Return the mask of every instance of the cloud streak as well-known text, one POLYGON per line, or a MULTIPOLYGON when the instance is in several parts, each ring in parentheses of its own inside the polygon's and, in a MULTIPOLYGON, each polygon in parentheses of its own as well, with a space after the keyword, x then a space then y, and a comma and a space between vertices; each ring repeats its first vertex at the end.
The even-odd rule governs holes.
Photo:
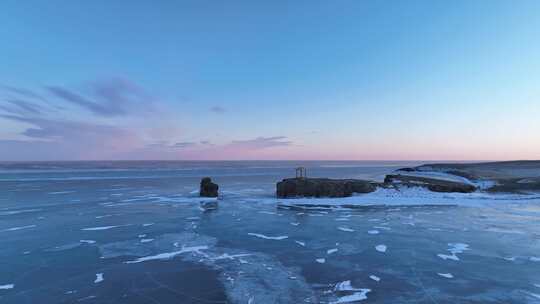
POLYGON ((90 97, 87 97, 68 89, 57 86, 50 86, 46 88, 52 94, 66 102, 76 105, 91 112, 96 115, 106 117, 124 116, 134 113, 138 108, 147 107, 155 100, 140 87, 126 80, 120 79, 112 79, 105 81, 99 82, 92 85, 90 97))
POLYGON ((254 139, 248 140, 234 140, 227 146, 231 147, 250 150, 267 149, 265 148, 278 147, 289 146, 293 144, 293 142, 288 140, 286 136, 277 136, 273 137, 258 137, 254 139))

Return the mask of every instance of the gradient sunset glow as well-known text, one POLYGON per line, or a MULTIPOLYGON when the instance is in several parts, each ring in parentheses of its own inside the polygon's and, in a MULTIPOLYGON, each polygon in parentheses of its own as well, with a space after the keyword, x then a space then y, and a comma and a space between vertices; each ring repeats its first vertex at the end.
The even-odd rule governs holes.
POLYGON ((473 160, 539 159, 540 152, 540 1, 198 1, 40 1, 24 2, 7 0, 0 5, 0 160, 172 159, 189 160, 317 159, 324 160, 473 160))

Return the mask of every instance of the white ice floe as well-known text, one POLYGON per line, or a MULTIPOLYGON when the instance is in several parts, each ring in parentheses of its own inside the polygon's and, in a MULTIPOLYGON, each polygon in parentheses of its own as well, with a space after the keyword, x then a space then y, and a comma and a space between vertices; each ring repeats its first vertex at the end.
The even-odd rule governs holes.
POLYGON ((154 225, 154 223, 145 223, 141 225, 144 227, 146 227, 154 225))
POLYGON ((296 222, 291 222, 290 224, 294 226, 297 226, 301 224, 297 222, 296 222))
POLYGON ((13 289, 15 285, 13 284, 6 284, 4 285, 0 285, 0 290, 2 290, 13 289))
POLYGON ((346 232, 354 232, 354 230, 350 228, 346 227, 339 227, 336 229, 346 232))
POLYGON ((288 236, 267 236, 262 234, 254 233, 248 233, 248 235, 254 236, 260 238, 272 240, 283 240, 288 238, 288 236))
POLYGON ((80 243, 93 244, 97 242, 93 240, 80 240, 80 243))
POLYGON ((114 214, 105 214, 107 215, 95 216, 96 219, 99 219, 109 217, 114 216, 114 214))
POLYGON ((371 292, 371 290, 369 289, 356 289, 359 290, 349 295, 344 296, 340 297, 335 301, 329 302, 332 304, 351 303, 366 300, 367 298, 367 293, 371 292))
POLYGON ((453 275, 450 273, 437 273, 439 276, 447 278, 453 278, 453 275))
POLYGON ((142 243, 146 243, 154 241, 154 239, 152 238, 149 238, 145 239, 141 239, 140 242, 142 243))
POLYGON ((155 255, 143 257, 133 260, 124 262, 127 264, 138 263, 154 260, 164 260, 171 259, 178 255, 185 253, 197 253, 201 254, 201 252, 200 251, 208 249, 208 246, 193 246, 191 247, 182 247, 182 249, 178 251, 162 253, 155 255))
POLYGON ((99 283, 103 281, 104 279, 103 273, 98 273, 96 274, 96 278, 94 282, 95 283, 99 283))
POLYGON ((298 241, 294 241, 301 246, 305 247, 305 242, 298 241))
POLYGON ((338 217, 340 218, 336 218, 335 221, 349 221, 349 218, 348 218, 338 217))
POLYGON ((36 227, 36 225, 28 225, 26 226, 22 226, 9 228, 2 230, 0 230, 0 232, 16 231, 25 229, 32 228, 36 227))
POLYGON ((334 291, 359 291, 364 289, 358 288, 354 288, 352 285, 350 280, 345 280, 347 281, 343 281, 336 284, 334 288, 334 291))
POLYGON ((442 254, 437 254, 437 256, 445 260, 449 259, 451 260, 458 261, 460 260, 458 256, 457 255, 458 253, 462 253, 467 250, 471 250, 467 247, 469 247, 469 245, 464 243, 448 243, 449 248, 448 250, 451 254, 452 255, 442 254))
POLYGON ((123 227, 120 225, 117 225, 113 226, 108 226, 94 227, 84 228, 80 230, 87 231, 97 231, 106 230, 119 227, 123 227))
POLYGON ((380 278, 379 277, 374 275, 370 275, 369 278, 377 282, 381 281, 380 280, 380 278))
POLYGON ((502 258, 508 261, 515 261, 516 259, 516 257, 506 257, 502 258))
POLYGON ((540 262, 540 257, 530 257, 530 259, 529 260, 533 262, 540 262))
POLYGON ((379 231, 377 230, 370 230, 369 229, 368 234, 376 235, 374 234, 379 234, 379 231))
POLYGON ((322 264, 326 262, 326 259, 324 258, 317 258, 316 261, 317 263, 321 263, 322 264))
POLYGON ((374 248, 379 252, 383 252, 382 253, 386 252, 387 248, 387 246, 385 245, 378 245, 374 248))
POLYGON ((336 248, 331 249, 327 250, 327 254, 331 254, 336 252, 339 250, 336 248))

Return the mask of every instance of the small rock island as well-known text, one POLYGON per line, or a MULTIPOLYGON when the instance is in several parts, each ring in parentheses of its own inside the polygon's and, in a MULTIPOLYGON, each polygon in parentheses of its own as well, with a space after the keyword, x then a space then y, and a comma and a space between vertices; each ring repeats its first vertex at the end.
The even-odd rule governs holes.
POLYGON ((205 177, 201 179, 200 188, 200 197, 218 197, 218 192, 219 186, 215 183, 213 183, 210 177, 205 177))

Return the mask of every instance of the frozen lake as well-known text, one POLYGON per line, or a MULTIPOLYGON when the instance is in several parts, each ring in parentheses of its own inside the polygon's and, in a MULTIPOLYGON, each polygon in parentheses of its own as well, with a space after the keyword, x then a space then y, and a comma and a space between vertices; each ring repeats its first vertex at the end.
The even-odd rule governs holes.
POLYGON ((420 164, 407 162, 87 162, 83 163, 48 163, 0 164, 0 303, 380 303, 540 303, 540 205, 538 201, 506 200, 467 205, 457 196, 457 204, 425 205, 421 199, 418 204, 397 204, 383 205, 385 198, 376 200, 377 204, 354 209, 343 208, 298 210, 277 209, 275 182, 294 174, 294 166, 305 165, 310 176, 382 179, 384 174, 401 167, 420 164), (211 211, 201 211, 198 196, 199 178, 209 176, 220 185, 219 209, 211 211))

